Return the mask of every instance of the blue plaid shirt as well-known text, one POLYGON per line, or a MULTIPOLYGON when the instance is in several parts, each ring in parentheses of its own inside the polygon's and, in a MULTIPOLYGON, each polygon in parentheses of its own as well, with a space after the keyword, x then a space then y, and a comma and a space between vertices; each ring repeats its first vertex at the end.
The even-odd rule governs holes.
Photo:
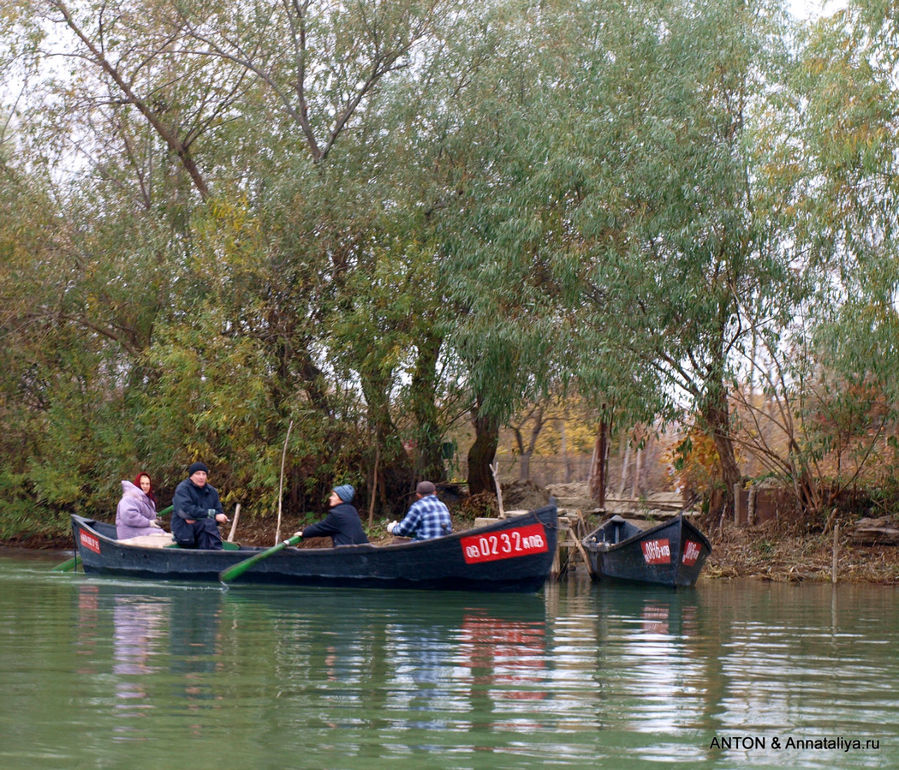
POLYGON ((412 537, 416 540, 424 540, 443 536, 451 533, 452 527, 450 516, 447 506, 438 499, 436 495, 432 494, 419 499, 411 505, 405 517, 396 527, 393 534, 399 536, 412 537))

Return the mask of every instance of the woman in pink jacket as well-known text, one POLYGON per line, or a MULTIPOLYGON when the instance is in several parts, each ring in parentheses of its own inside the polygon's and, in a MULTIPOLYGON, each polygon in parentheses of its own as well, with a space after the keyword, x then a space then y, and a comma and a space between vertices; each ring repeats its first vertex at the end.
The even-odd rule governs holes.
POLYGON ((133 483, 126 480, 121 481, 123 493, 117 507, 116 521, 117 537, 120 540, 146 535, 164 534, 156 519, 156 502, 153 494, 151 481, 148 474, 140 472, 133 483))

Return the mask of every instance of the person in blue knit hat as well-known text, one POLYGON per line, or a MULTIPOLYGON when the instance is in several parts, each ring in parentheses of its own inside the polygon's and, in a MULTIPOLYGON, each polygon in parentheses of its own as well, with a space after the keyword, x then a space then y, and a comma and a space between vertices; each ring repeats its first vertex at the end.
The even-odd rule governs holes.
POLYGON ((346 484, 334 488, 329 498, 329 511, 326 517, 321 521, 311 525, 296 533, 301 535, 303 539, 331 536, 333 546, 361 544, 369 542, 363 529, 357 509, 351 504, 355 494, 353 486, 346 484))

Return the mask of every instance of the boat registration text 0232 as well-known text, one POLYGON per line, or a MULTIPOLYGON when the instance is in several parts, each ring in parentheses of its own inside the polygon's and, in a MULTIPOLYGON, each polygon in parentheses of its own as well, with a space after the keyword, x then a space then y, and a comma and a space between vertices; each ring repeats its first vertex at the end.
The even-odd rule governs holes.
POLYGON ((539 523, 488 534, 460 538, 465 562, 469 564, 513 558, 548 551, 544 527, 539 523))

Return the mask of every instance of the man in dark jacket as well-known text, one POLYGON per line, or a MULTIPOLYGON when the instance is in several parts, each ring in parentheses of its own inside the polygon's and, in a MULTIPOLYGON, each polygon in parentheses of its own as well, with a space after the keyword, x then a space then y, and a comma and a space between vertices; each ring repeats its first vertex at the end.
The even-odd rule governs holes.
POLYGON ((188 469, 188 478, 179 483, 174 493, 171 526, 173 535, 179 547, 218 550, 223 548, 222 539, 217 525, 228 521, 223 511, 217 490, 207 483, 208 467, 201 462, 195 462, 188 469))
POLYGON ((329 498, 330 510, 324 520, 306 527, 300 534, 305 538, 331 536, 333 546, 369 543, 368 539, 363 529, 359 515, 355 507, 349 503, 353 500, 355 489, 349 484, 335 487, 329 498))

